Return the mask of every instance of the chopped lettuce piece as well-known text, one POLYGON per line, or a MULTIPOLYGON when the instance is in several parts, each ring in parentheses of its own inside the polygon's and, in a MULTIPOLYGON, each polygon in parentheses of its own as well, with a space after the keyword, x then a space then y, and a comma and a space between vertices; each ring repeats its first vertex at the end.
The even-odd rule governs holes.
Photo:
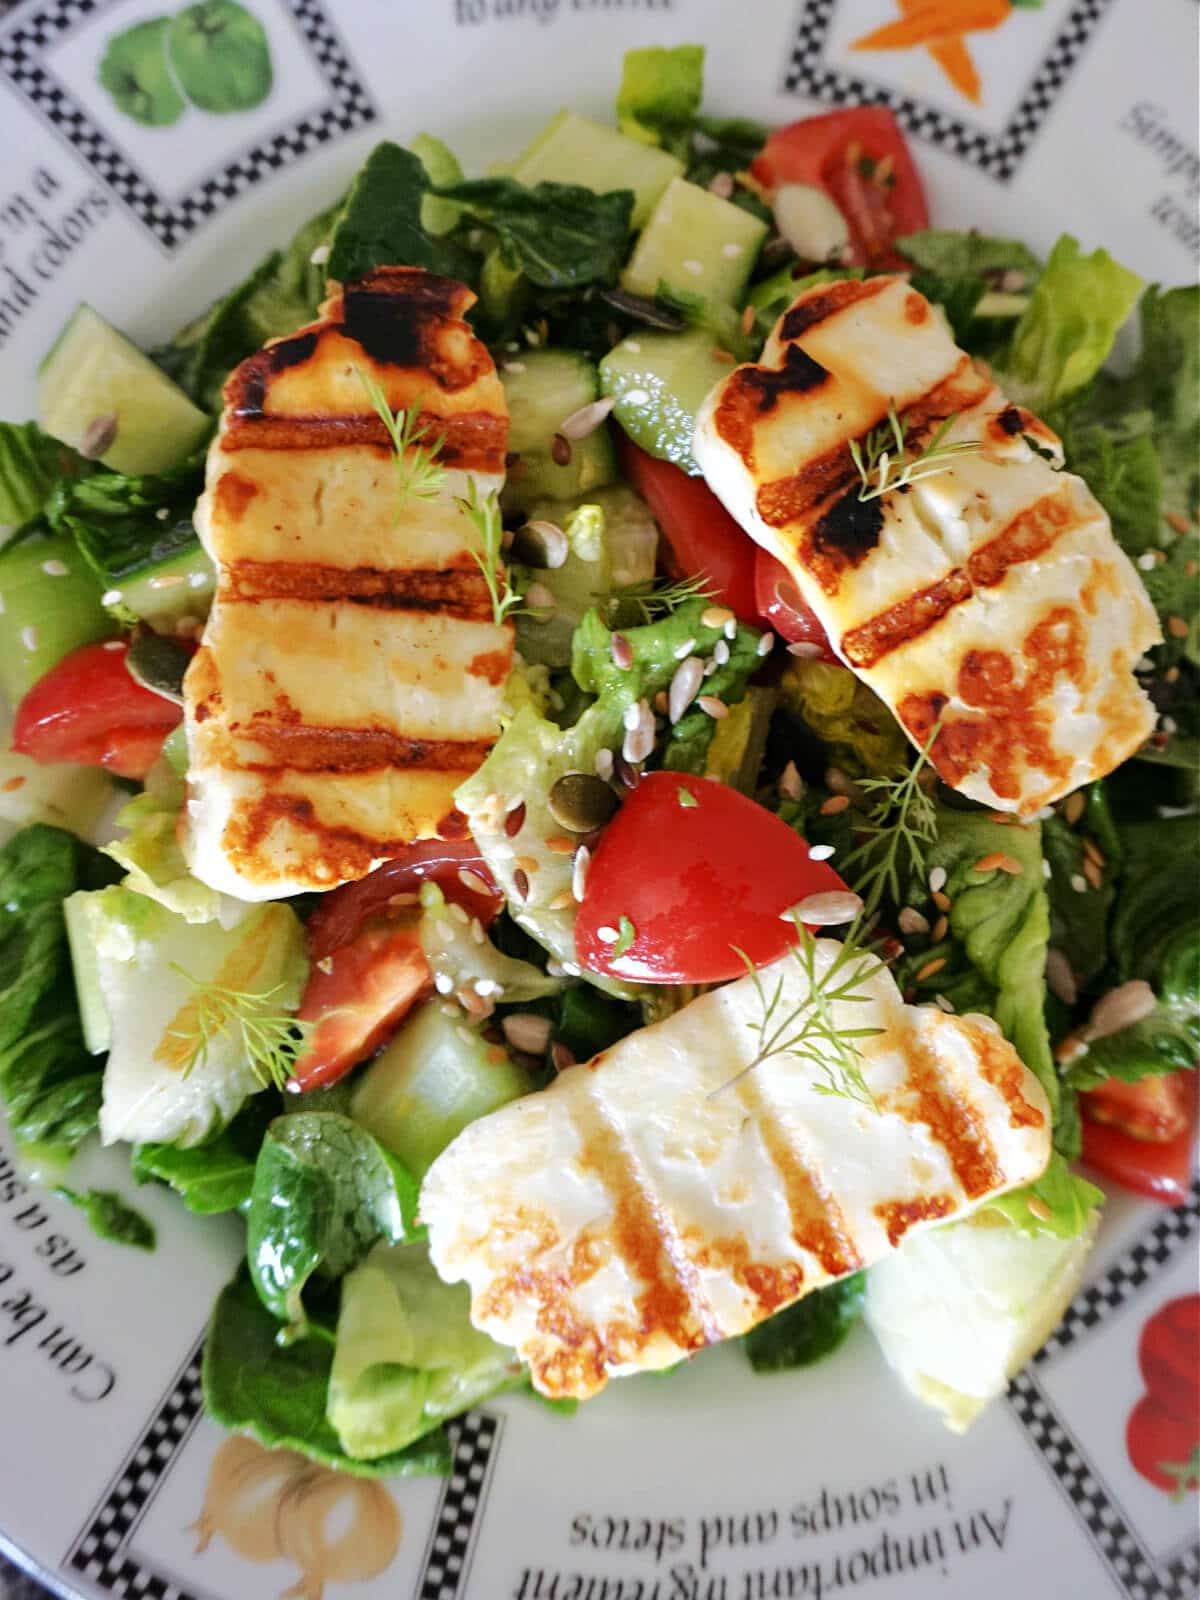
POLYGON ((132 1174, 138 1185, 158 1180, 174 1189, 188 1210, 203 1216, 247 1208, 251 1195, 257 1158, 266 1128, 280 1107, 274 1094, 263 1094, 253 1097, 221 1132, 203 1144, 184 1149, 173 1145, 145 1143, 133 1147, 132 1174))
POLYGON ((341 283, 353 282, 382 265, 403 264, 454 276, 469 276, 469 257, 451 241, 428 234, 422 222, 422 203, 432 187, 425 167, 417 154, 386 140, 373 149, 356 176, 332 231, 327 268, 329 277, 341 283))
POLYGON ((459 205, 476 224, 495 230, 506 265, 520 268, 529 282, 543 289, 577 289, 593 283, 613 284, 628 252, 634 195, 631 189, 618 189, 602 195, 575 184, 542 182, 528 188, 507 177, 472 180, 436 189, 435 193, 459 205))
POLYGON ((1074 1238, 1090 1230, 1093 1215, 1104 1202, 1103 1192, 1073 1171, 1061 1153, 1054 1150, 1044 1174, 1033 1183, 1011 1191, 988 1203, 986 1208, 1004 1216, 1011 1225, 1028 1236, 1048 1235, 1064 1239, 1074 1238))
POLYGON ((54 486, 63 477, 77 477, 84 464, 74 451, 44 432, 35 421, 22 424, 0 421, 0 528, 26 523, 42 512, 54 486))
POLYGON ((105 853, 126 870, 124 886, 183 917, 189 923, 216 921, 224 928, 233 928, 252 910, 249 904, 214 890, 191 875, 178 842, 177 826, 184 799, 183 781, 170 778, 164 771, 161 782, 130 800, 116 816, 116 825, 127 830, 123 837, 105 847, 105 853))
POLYGON ((293 910, 279 902, 257 906, 232 930, 215 922, 191 923, 152 900, 119 886, 96 891, 89 897, 98 979, 112 1032, 99 1121, 103 1142, 199 1144, 221 1127, 295 1055, 289 1019, 298 1006, 307 973, 302 927, 293 910))
POLYGON ((808 1294, 793 1304, 775 1313, 744 1336, 743 1347, 753 1369, 760 1373, 786 1370, 814 1364, 834 1352, 844 1341, 861 1316, 866 1288, 866 1274, 859 1272, 837 1280, 808 1294))
POLYGON ((64 1185, 57 1185, 54 1192, 82 1210, 93 1232, 102 1239, 151 1252, 156 1246, 156 1233, 153 1225, 115 1191, 92 1188, 82 1193, 64 1185))
POLYGON ((1067 959, 1080 990, 1101 974, 1108 956, 1108 918, 1116 892, 1110 858, 1102 874, 1101 886, 1097 891, 1083 874, 1085 831, 1071 828, 1057 813, 1042 824, 1043 851, 1052 871, 1047 883, 1050 911, 1050 945, 1067 959), (1081 894, 1072 885, 1083 878, 1086 890, 1081 894))
POLYGON ((616 105, 617 122, 622 134, 644 143, 662 146, 686 160, 692 131, 703 95, 704 46, 685 44, 674 48, 652 47, 625 51, 623 73, 616 105))
POLYGON ((247 1216, 247 1258, 251 1279, 266 1309, 287 1324, 286 1336, 292 1339, 306 1330, 307 1319, 301 1296, 313 1273, 339 1279, 359 1262, 378 1239, 396 1242, 414 1236, 418 1183, 362 1126, 337 1112, 315 1111, 278 1117, 269 1125, 258 1156, 247 1216))
POLYGON ((1053 410, 1085 389, 1109 357, 1118 331, 1132 309, 1143 287, 1143 280, 1114 260, 1103 248, 1085 256, 1075 238, 1063 234, 1053 248, 1002 361, 1011 394, 1040 414, 1053 410))
POLYGON ((908 747, 906 737, 884 703, 850 670, 838 664, 804 658, 790 658, 779 684, 783 705, 792 711, 821 739, 831 762, 854 776, 895 774, 904 766, 908 747))
POLYGON ((468 989, 502 1003, 534 1001, 560 992, 564 980, 546 974, 530 963, 502 953, 484 933, 481 940, 471 926, 454 914, 459 908, 449 905, 437 884, 428 882, 421 886, 422 915, 417 933, 432 972, 451 981, 448 993, 468 989))
POLYGON ((929 229, 897 239, 897 248, 918 267, 944 278, 976 278, 987 280, 1011 271, 1022 273, 1032 282, 1042 272, 1042 262, 1022 241, 988 236, 971 231, 929 229))
POLYGON ((467 1286, 442 1282, 421 1244, 379 1245, 345 1278, 329 1385, 327 1418, 348 1455, 369 1462, 406 1448, 445 1420, 456 1416, 498 1389, 518 1382, 521 1370, 512 1352, 471 1326, 467 1286))
POLYGON ((451 1457, 445 1430, 437 1426, 404 1449, 367 1460, 348 1454, 325 1416, 334 1351, 324 1331, 282 1346, 277 1339, 278 1323, 261 1303, 244 1268, 219 1296, 211 1319, 203 1356, 202 1377, 206 1411, 227 1429, 248 1432, 269 1448, 291 1448, 321 1463, 360 1476, 448 1474, 451 1457))
POLYGON ((865 1317, 888 1363, 917 1397, 934 1408, 953 1432, 965 1431, 1051 1333, 1080 1283, 1095 1234, 1097 1214, 1093 1212, 1088 1226, 1070 1238, 1045 1233, 1035 1237, 1005 1223, 991 1208, 959 1221, 915 1233, 868 1273, 865 1317))
POLYGON ((1163 623, 1164 641, 1155 651, 1155 657, 1162 667, 1169 667, 1185 660, 1200 666, 1200 585, 1195 574, 1200 566, 1200 535, 1193 532, 1180 535, 1173 542, 1165 560, 1139 575, 1163 623))

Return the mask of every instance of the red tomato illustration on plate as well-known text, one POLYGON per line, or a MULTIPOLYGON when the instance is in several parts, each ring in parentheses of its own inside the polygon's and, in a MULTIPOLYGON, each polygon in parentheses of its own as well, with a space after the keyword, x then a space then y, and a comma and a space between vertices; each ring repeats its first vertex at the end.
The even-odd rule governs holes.
POLYGON ((1175 1499, 1200 1488, 1200 1295, 1189 1295, 1166 1303, 1145 1323, 1139 1342, 1138 1359, 1146 1390, 1133 1409, 1126 1425, 1126 1446, 1131 1463, 1142 1476, 1175 1499))

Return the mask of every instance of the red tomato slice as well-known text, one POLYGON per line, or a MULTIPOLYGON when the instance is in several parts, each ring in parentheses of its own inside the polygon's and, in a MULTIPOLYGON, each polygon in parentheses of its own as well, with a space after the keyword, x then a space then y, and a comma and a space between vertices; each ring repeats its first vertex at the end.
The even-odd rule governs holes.
POLYGON ((1084 1096, 1084 1108, 1093 1121, 1110 1125, 1135 1139, 1163 1143, 1169 1142, 1187 1129, 1191 1120, 1190 1074, 1172 1073, 1147 1078, 1131 1083, 1112 1078, 1084 1096))
POLYGON ((1160 1307, 1143 1327, 1138 1346, 1139 1365, 1148 1390, 1179 1406, 1190 1404, 1194 1410, 1200 1407, 1200 1295, 1192 1294, 1176 1298, 1160 1307))
POLYGON ((819 646, 821 659, 837 663, 823 625, 803 599, 786 567, 761 546, 756 552, 754 573, 756 602, 760 618, 789 643, 808 643, 819 646))
POLYGON ((928 228, 929 220, 923 185, 894 115, 884 107, 870 106, 836 111, 797 122, 774 132, 752 165, 751 174, 771 192, 784 183, 808 184, 825 190, 843 213, 851 234, 852 263, 876 268, 904 264, 893 248, 895 238, 928 228))
POLYGON ((619 451, 624 473, 649 506, 660 528, 682 577, 705 576, 715 600, 731 609, 740 620, 757 625, 759 618, 754 585, 754 553, 757 547, 699 476, 693 478, 671 463, 652 457, 622 436, 619 451))
POLYGON ((314 960, 297 1017, 315 1024, 308 1051, 296 1064, 290 1083, 301 1091, 331 1085, 383 1044, 415 1002, 432 989, 432 977, 416 932, 415 919, 399 924, 372 924, 361 929, 356 936, 327 955, 314 960))
POLYGON ((489 925, 503 905, 503 898, 470 835, 450 840, 438 838, 416 841, 362 879, 344 885, 324 895, 306 924, 306 939, 314 963, 349 942, 369 919, 387 913, 394 896, 415 893, 424 880, 437 882, 446 896, 489 925), (463 883, 460 875, 465 872, 475 875, 490 892, 481 893, 463 883))
POLYGON ((17 709, 12 732, 12 748, 42 763, 68 763, 104 767, 122 777, 142 780, 159 754, 166 735, 182 720, 182 707, 136 683, 126 669, 127 642, 122 640, 87 645, 63 658, 28 691, 17 709))
POLYGON ((1187 1198, 1193 1159, 1193 1130, 1196 1114, 1195 1073, 1185 1072, 1168 1075, 1167 1081, 1176 1080, 1186 1097, 1187 1119, 1183 1129, 1165 1141, 1133 1136, 1110 1121, 1096 1121, 1094 1111, 1097 1096, 1109 1089, 1081 1094, 1083 1160, 1097 1172, 1136 1192, 1170 1205, 1181 1205, 1187 1198))
MULTIPOLYGON (((1158 1488, 1173 1494, 1187 1491, 1189 1477, 1187 1466, 1196 1460, 1196 1452, 1200 1444, 1200 1419, 1195 1402, 1183 1408, 1155 1394, 1147 1393, 1141 1397, 1130 1415, 1126 1428, 1126 1446, 1130 1461, 1139 1473, 1158 1488), (1164 1470, 1170 1464, 1184 1470, 1172 1474, 1164 1470)), ((1194 1469, 1190 1476, 1194 1483, 1196 1474, 1194 1469)))
POLYGON ((828 864, 810 859, 808 845, 776 816, 737 791, 712 779, 657 771, 644 777, 604 832, 588 870, 584 897, 575 923, 578 960, 589 970, 626 979, 669 984, 715 982, 741 975, 745 969, 739 949, 758 967, 783 954, 795 937, 791 923, 780 919, 789 907, 815 892, 844 891, 847 886, 828 864), (623 917, 633 926, 632 944, 621 955, 601 931, 621 930, 623 917))

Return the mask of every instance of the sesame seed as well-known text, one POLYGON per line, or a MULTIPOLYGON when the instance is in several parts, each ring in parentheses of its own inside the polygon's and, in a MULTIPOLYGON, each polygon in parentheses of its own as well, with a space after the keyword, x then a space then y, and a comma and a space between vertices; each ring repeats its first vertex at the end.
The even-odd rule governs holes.
POLYGON ((674 648, 673 653, 675 660, 683 660, 693 652, 696 641, 693 637, 690 637, 674 648))
POLYGON ((447 913, 453 920, 466 927, 470 920, 469 914, 464 908, 456 903, 450 903, 447 907, 447 913))
POLYGON ((148 585, 151 589, 160 590, 175 586, 186 581, 184 574, 167 574, 155 576, 149 579, 148 585))
POLYGON ((602 942, 606 944, 616 944, 619 938, 619 934, 618 930, 607 925, 602 925, 597 930, 597 938, 602 942))
POLYGON ((947 870, 941 866, 937 866, 929 872, 928 882, 930 890, 935 894, 943 889, 947 880, 947 870))
POLYGON ((774 633, 766 632, 760 638, 756 647, 757 656, 764 657, 770 654, 774 647, 775 641, 774 633))
POLYGON ((119 652, 126 648, 124 639, 114 639, 104 642, 102 648, 107 652, 119 652))
POLYGON ((35 627, 28 625, 20 630, 20 639, 23 646, 27 651, 35 651, 38 645, 38 632, 35 627))
POLYGON ((1051 1208, 1039 1197, 1035 1194, 1030 1194, 1027 1198, 1026 1205, 1030 1214, 1040 1221, 1049 1221, 1052 1216, 1051 1208))
POLYGON ((189 575, 188 581, 189 586, 196 589, 206 587, 210 581, 210 576, 207 572, 201 571, 195 571, 189 575))
POLYGON ((694 276, 702 276, 704 272, 704 264, 700 261, 693 258, 684 260, 682 264, 685 271, 694 276))
POLYGON ((104 592, 101 597, 101 604, 106 607, 109 607, 120 603, 122 599, 122 592, 117 589, 109 589, 104 592))
POLYGON ((913 907, 906 906, 899 912, 897 920, 900 931, 906 934, 924 934, 930 932, 930 925, 927 918, 913 907))
POLYGON ((636 387, 625 392, 621 399, 622 403, 634 406, 642 406, 648 404, 651 397, 644 388, 636 387))
POLYGON ((1070 879, 1070 887, 1077 893, 1085 893, 1088 887, 1086 878, 1080 873, 1074 873, 1070 879))
POLYGON ((630 338, 625 340, 625 348, 632 353, 641 353, 642 347, 641 343, 634 339, 630 338))
POLYGON ((724 627, 724 633, 727 640, 732 641, 736 638, 737 630, 737 624, 736 619, 731 617, 726 623, 724 627))
POLYGON ((544 841, 547 849, 556 854, 572 854, 576 847, 576 841, 564 834, 556 834, 549 837, 544 841))
POLYGON ((418 893, 405 891, 394 894, 388 897, 387 904, 389 908, 399 909, 418 904, 420 897, 418 893))
POLYGON ((849 798, 845 795, 833 795, 821 804, 820 811, 822 815, 836 815, 846 810, 850 803, 849 798))
POLYGON ((624 728, 628 731, 636 729, 639 723, 641 714, 640 709, 642 702, 631 702, 624 710, 622 718, 624 728))
POLYGON ((1135 671, 1141 673, 1148 673, 1155 671, 1155 664, 1151 657, 1143 654, 1135 664, 1135 671))
POLYGON ((501 985, 494 979, 483 977, 474 981, 474 990, 479 996, 486 997, 496 995, 501 992, 501 985))
POLYGON ((708 695, 702 695, 697 701, 698 706, 709 716, 715 720, 722 720, 728 713, 728 707, 725 702, 716 696, 708 695))
POLYGON ((736 620, 733 614, 728 608, 719 606, 709 606, 702 612, 700 620, 702 625, 708 628, 723 628, 728 622, 736 620))
POLYGON ((483 927, 478 918, 473 918, 469 926, 470 935, 474 943, 481 945, 485 943, 486 937, 483 927))
POLYGON ((591 857, 590 852, 586 846, 580 846, 574 857, 572 872, 572 895, 577 902, 581 902, 584 897, 587 873, 591 857))
POLYGON ((926 980, 944 969, 947 964, 947 959, 940 957, 926 963, 917 971, 915 978, 918 983, 926 980))
POLYGON ((735 241, 729 241, 724 244, 722 248, 722 255, 728 259, 736 259, 743 254, 744 247, 739 243, 735 241))
POLYGON ((492 892, 479 874, 467 868, 458 872, 458 882, 471 893, 487 896, 492 892))
POLYGON ((309 256, 310 264, 319 266, 324 264, 328 260, 331 248, 329 243, 322 243, 315 247, 309 256))
POLYGON ((446 995, 452 992, 455 986, 451 974, 440 972, 435 975, 435 990, 440 994, 446 995))
POLYGON ((1137 565, 1140 571, 1149 571, 1153 569, 1157 563, 1155 554, 1153 550, 1148 550, 1137 557, 1137 565))
POLYGON ((835 847, 827 844, 816 844, 809 847, 809 859, 816 861, 824 861, 832 858, 835 853, 835 847))
POLYGON ((729 661, 730 657, 729 643, 724 639, 720 639, 715 645, 713 651, 713 660, 719 665, 724 665, 729 661))
POLYGON ((41 562, 41 569, 47 576, 58 577, 69 575, 69 569, 64 561, 53 559, 41 562))
POLYGON ((1175 735, 1178 731, 1178 724, 1170 715, 1165 715, 1159 719, 1161 730, 1169 735, 1175 735))
POLYGON ((578 964, 564 960, 563 966, 564 974, 577 977, 582 975, 582 969, 578 964))
POLYGON ((607 781, 613 776, 613 752, 605 747, 597 752, 594 761, 594 768, 596 775, 607 781))
POLYGON ((809 641, 794 641, 787 644, 787 653, 795 657, 803 659, 814 659, 822 655, 822 646, 809 641))
POLYGON ((503 370, 513 374, 521 374, 527 371, 526 363, 516 360, 508 360, 503 363, 503 370))
POLYGON ((1052 878, 1052 869, 1051 864, 1048 859, 1043 858, 1042 863, 1042 874, 1044 879, 1048 881, 1052 878))

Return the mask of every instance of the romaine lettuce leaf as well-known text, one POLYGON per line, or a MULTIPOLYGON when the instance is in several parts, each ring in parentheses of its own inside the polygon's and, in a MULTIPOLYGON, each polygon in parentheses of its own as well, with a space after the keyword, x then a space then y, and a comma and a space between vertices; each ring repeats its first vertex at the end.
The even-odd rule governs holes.
POLYGON ((22 424, 0 421, 0 528, 22 524, 38 516, 43 511, 55 485, 60 479, 77 477, 86 465, 70 448, 48 435, 33 421, 22 424))
POLYGON ((1019 1231, 1031 1237, 1047 1235, 1069 1240, 1083 1233, 1090 1227, 1093 1212, 1102 1206, 1105 1197, 1102 1191, 1071 1170, 1066 1159, 1058 1150, 1053 1150, 1045 1173, 1034 1182, 989 1201, 983 1209, 1001 1214, 1019 1231))
POLYGON ((1110 355, 1118 331, 1135 304, 1144 282, 1101 248, 1086 256, 1073 236, 1063 234, 1053 248, 1001 363, 1010 393, 1041 415, 1055 410, 1083 390, 1092 381, 1110 355))
POLYGON ((174 1189, 188 1210, 203 1216, 247 1208, 251 1195, 257 1158, 267 1126, 280 1110, 278 1096, 266 1093, 253 1097, 220 1133, 203 1144, 184 1149, 168 1144, 143 1143, 134 1147, 132 1154, 132 1174, 138 1185, 158 1180, 174 1189))
POLYGON ((234 927, 252 910, 249 904, 211 889, 191 875, 177 838, 177 824, 184 801, 183 780, 170 780, 164 772, 158 785, 136 796, 116 815, 116 825, 127 830, 124 836, 104 847, 104 853, 126 870, 124 886, 194 923, 215 921, 226 929, 234 927))
POLYGON ((908 748, 906 737, 884 703, 865 686, 852 671, 838 664, 803 658, 790 658, 781 679, 780 692, 784 705, 796 714, 822 740, 831 762, 854 776, 895 774, 904 766, 908 748))
POLYGON ((337 1279, 354 1267, 379 1238, 394 1243, 414 1236, 418 1185, 412 1175, 363 1128, 349 1118, 334 1112, 299 1112, 277 1118, 268 1129, 259 1152, 247 1216, 247 1258, 252 1282, 267 1310, 286 1323, 289 1339, 305 1332, 307 1322, 301 1295, 315 1272, 337 1279))
POLYGON ((788 1370, 814 1364, 836 1351, 861 1316, 866 1288, 866 1273, 859 1272, 837 1280, 808 1294, 793 1304, 775 1313, 744 1336, 741 1342, 753 1369, 760 1373, 788 1370))
POLYGON ((662 146, 686 160, 691 133, 703 96, 704 46, 686 43, 675 48, 653 47, 628 50, 624 55, 622 79, 616 102, 617 123, 622 133, 643 143, 662 146))
POLYGON ((402 1450, 367 1460, 348 1455, 325 1415, 334 1353, 328 1333, 317 1331, 284 1347, 277 1342, 278 1323, 261 1303, 244 1267, 217 1299, 204 1348, 202 1375, 206 1411, 220 1424, 229 1429, 248 1432, 269 1448, 290 1448, 333 1468, 363 1476, 402 1476, 448 1473, 451 1457, 444 1429, 436 1426, 402 1450))
POLYGON ((425 166, 413 152, 388 140, 376 145, 357 174, 332 230, 327 268, 329 277, 341 283, 357 281, 377 266, 403 264, 458 277, 471 275, 470 256, 450 240, 427 233, 422 222, 422 202, 432 188, 425 166))
POLYGON ((472 1326, 467 1286, 442 1282, 421 1244, 379 1245, 345 1278, 328 1394, 327 1417, 347 1454, 370 1461, 405 1448, 440 1424, 497 1390, 520 1381, 521 1368, 512 1352, 472 1326))
POLYGON ((943 278, 972 278, 986 280, 1002 276, 1008 270, 1025 274, 1031 284, 1042 272, 1042 262, 1022 241, 989 236, 970 231, 927 229, 897 239, 897 248, 918 267, 943 278))
POLYGON ((510 268, 519 268, 531 284, 549 290, 579 289, 590 284, 614 284, 628 251, 634 196, 631 190, 617 190, 600 195, 582 186, 548 182, 526 187, 509 178, 498 177, 473 180, 434 189, 434 193, 459 205, 476 224, 496 231, 504 260, 510 268))

